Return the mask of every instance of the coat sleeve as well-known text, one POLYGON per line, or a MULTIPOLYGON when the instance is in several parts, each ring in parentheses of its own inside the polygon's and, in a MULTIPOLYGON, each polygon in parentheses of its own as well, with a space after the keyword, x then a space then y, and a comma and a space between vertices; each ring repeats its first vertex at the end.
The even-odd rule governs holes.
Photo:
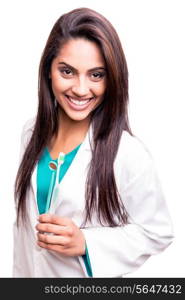
POLYGON ((149 158, 145 163, 144 169, 136 175, 126 188, 120 188, 120 193, 129 216, 129 222, 127 225, 120 227, 91 227, 82 229, 85 236, 87 246, 93 275, 93 277, 121 277, 129 273, 134 271, 139 267, 152 255, 159 253, 167 247, 172 242, 173 236, 172 224, 165 201, 161 187, 154 165, 149 158))
MULTIPOLYGON (((21 265, 21 260, 22 258, 20 256, 21 251, 19 251, 20 245, 17 241, 18 241, 18 235, 17 216, 17 201, 15 201, 15 207, 16 217, 13 224, 13 246, 14 250, 13 253, 13 270, 12 268, 13 277, 20 277, 21 275, 24 276, 23 273, 21 265)), ((27 120, 22 129, 20 142, 19 161, 19 166, 21 162, 28 143, 29 142, 35 121, 35 117, 31 119, 27 120)))

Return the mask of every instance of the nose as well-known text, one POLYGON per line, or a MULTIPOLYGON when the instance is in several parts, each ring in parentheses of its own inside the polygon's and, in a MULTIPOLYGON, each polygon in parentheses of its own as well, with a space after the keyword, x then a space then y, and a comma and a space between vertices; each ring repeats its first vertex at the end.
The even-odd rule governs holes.
POLYGON ((89 94, 89 90, 88 83, 86 79, 87 78, 81 77, 79 77, 74 83, 72 87, 72 91, 75 95, 79 97, 83 97, 89 94))

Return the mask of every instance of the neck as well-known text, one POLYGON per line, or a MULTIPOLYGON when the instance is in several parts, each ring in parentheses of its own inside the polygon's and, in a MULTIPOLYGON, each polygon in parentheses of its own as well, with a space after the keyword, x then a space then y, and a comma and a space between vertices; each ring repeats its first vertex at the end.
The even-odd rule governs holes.
POLYGON ((57 136, 54 137, 54 141, 58 143, 62 143, 64 147, 69 147, 66 145, 70 145, 69 148, 72 148, 83 142, 84 139, 88 130, 90 123, 90 118, 81 121, 77 121, 73 120, 68 117, 61 111, 60 110, 59 119, 59 126, 57 136))

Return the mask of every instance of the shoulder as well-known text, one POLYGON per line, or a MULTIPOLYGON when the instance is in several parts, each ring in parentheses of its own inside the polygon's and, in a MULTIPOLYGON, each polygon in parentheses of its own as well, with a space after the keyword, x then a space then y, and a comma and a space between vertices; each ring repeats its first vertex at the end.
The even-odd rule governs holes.
POLYGON ((127 131, 123 131, 120 141, 118 150, 115 162, 116 168, 117 169, 121 171, 123 177, 124 177, 129 181, 141 174, 146 170, 150 170, 154 168, 154 160, 152 154, 143 141, 141 141, 138 137, 130 135, 127 131))
POLYGON ((152 155, 150 151, 144 142, 136 136, 133 136, 126 131, 123 131, 120 141, 118 152, 119 152, 119 155, 124 155, 128 159, 135 159, 137 162, 139 158, 143 160, 150 160, 152 159, 152 155))
POLYGON ((22 130, 21 139, 21 143, 25 148, 28 143, 32 135, 34 129, 36 118, 35 117, 28 119, 23 126, 22 130))
POLYGON ((23 126, 22 132, 25 133, 27 133, 29 131, 33 131, 35 123, 36 118, 34 117, 29 119, 28 119, 23 126))

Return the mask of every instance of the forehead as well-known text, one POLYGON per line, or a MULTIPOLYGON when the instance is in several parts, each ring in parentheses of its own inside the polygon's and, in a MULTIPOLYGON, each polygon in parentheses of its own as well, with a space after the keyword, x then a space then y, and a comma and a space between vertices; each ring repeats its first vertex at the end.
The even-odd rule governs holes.
POLYGON ((105 64, 103 56, 101 52, 101 51, 96 43, 82 38, 77 38, 79 39, 71 39, 64 44, 61 48, 59 52, 57 57, 54 60, 56 63, 63 62, 67 63, 79 70, 82 69, 92 69, 92 68, 105 66, 105 64))

